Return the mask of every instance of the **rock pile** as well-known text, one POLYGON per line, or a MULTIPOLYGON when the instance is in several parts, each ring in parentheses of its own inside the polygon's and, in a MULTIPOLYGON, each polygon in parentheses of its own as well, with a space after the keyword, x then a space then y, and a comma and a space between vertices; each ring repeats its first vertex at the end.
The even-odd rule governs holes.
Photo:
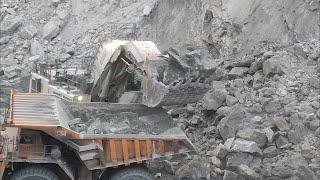
POLYGON ((308 177, 314 180, 320 178, 320 143, 320 125, 319 107, 320 103, 320 89, 314 84, 319 84, 320 77, 318 72, 320 41, 315 40, 308 42, 295 44, 284 48, 274 47, 272 51, 263 51, 253 57, 250 64, 246 58, 231 60, 220 66, 226 76, 220 81, 214 81, 212 90, 208 92, 201 102, 184 107, 192 111, 180 114, 177 120, 196 144, 200 149, 200 157, 207 162, 206 167, 211 168, 211 176, 222 180, 243 179, 281 179, 285 178, 300 179, 308 177))

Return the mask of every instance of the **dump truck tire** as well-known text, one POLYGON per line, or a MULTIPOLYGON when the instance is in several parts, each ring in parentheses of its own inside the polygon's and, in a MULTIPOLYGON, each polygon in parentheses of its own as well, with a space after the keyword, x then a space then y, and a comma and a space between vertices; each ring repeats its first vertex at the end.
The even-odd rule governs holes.
POLYGON ((114 173, 116 174, 111 175, 110 180, 152 180, 154 179, 152 175, 146 168, 142 167, 129 167, 120 170, 116 172, 114 173))
POLYGON ((37 166, 32 166, 28 167, 21 169, 14 173, 10 180, 59 180, 58 176, 50 170, 49 169, 37 166))

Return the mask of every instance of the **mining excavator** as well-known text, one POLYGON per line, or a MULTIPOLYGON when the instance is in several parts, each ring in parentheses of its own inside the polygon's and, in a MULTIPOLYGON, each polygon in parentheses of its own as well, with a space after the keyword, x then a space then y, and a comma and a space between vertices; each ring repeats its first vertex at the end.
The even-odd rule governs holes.
POLYGON ((181 105, 198 101, 210 87, 206 76, 212 72, 212 68, 208 66, 202 66, 186 59, 198 53, 189 53, 184 60, 176 51, 169 51, 163 56, 152 41, 130 41, 105 39, 98 50, 97 56, 91 68, 51 66, 40 64, 36 65, 35 70, 31 73, 29 93, 21 93, 12 91, 10 107, 7 113, 5 120, 1 125, 0 138, 0 175, 1 179, 19 180, 40 179, 47 180, 70 179, 86 180, 97 179, 125 180, 132 179, 141 179, 150 180, 154 178, 146 167, 146 162, 165 157, 194 152, 195 148, 183 132, 179 129, 163 107, 173 105, 181 105))

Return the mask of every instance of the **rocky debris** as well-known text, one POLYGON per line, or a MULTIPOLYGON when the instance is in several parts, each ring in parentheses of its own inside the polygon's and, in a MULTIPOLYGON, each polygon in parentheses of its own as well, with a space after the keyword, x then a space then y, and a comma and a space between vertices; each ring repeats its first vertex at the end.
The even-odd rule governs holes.
POLYGON ((62 25, 65 23, 63 21, 57 18, 52 18, 49 22, 45 24, 42 31, 43 33, 42 32, 42 37, 47 40, 50 40, 54 38, 59 34, 62 29, 62 25))
POLYGON ((245 114, 244 110, 240 108, 234 108, 230 114, 226 117, 222 119, 218 125, 218 129, 220 134, 224 141, 225 140, 235 136, 236 132, 240 126, 242 122, 244 122, 246 117, 245 114))
POLYGON ((243 129, 237 132, 237 137, 241 138, 245 140, 256 142, 259 147, 262 147, 267 143, 268 139, 265 133, 261 130, 256 129, 252 129, 246 128, 247 129, 243 129))
POLYGON ((10 36, 14 34, 22 25, 22 18, 14 16, 8 16, 1 22, 0 23, 0 38, 6 36, 10 36))
POLYGON ((220 144, 214 149, 213 154, 213 155, 218 157, 220 159, 224 159, 228 153, 228 151, 227 147, 226 147, 222 144, 220 144))
POLYGON ((33 40, 32 42, 31 40, 30 49, 30 53, 33 57, 34 56, 38 55, 43 57, 44 55, 44 48, 42 44, 38 41, 37 40, 33 40))
POLYGON ((259 179, 260 176, 253 170, 246 165, 242 164, 238 167, 238 173, 242 176, 249 180, 252 180, 259 179))
POLYGON ((2 45, 6 44, 10 41, 11 37, 9 36, 3 36, 5 37, 1 37, 0 40, 0 45, 2 45))
POLYGON ((241 152, 256 153, 260 155, 262 155, 262 151, 261 150, 258 146, 256 142, 244 140, 245 139, 236 139, 233 143, 232 147, 231 145, 231 150, 237 152, 241 152))
MULTIPOLYGON (((76 5, 67 0, 53 0, 42 6, 12 1, 1 4, 0 15, 0 27, 1 65, 3 72, 0 83, 0 97, 1 105, 7 105, 10 88, 20 88, 19 81, 22 75, 31 69, 25 65, 45 58, 49 62, 61 61, 72 65, 82 63, 88 66, 95 55, 96 49, 104 35, 113 34, 112 38, 127 37, 125 31, 109 33, 112 26, 102 25, 111 19, 115 22, 137 22, 137 27, 143 27, 137 35, 139 39, 154 40, 162 51, 172 47, 169 51, 169 58, 181 57, 173 62, 184 68, 181 72, 191 77, 203 73, 196 70, 199 66, 204 66, 213 71, 211 78, 212 89, 201 102, 183 107, 174 107, 170 112, 177 122, 185 131, 199 151, 198 155, 202 158, 198 163, 200 168, 193 167, 180 173, 181 177, 196 174, 202 174, 200 177, 222 179, 250 179, 257 172, 266 179, 320 179, 320 161, 319 148, 320 129, 319 125, 320 113, 319 81, 320 65, 319 18, 319 6, 317 1, 309 0, 304 2, 296 1, 284 1, 278 2, 266 0, 245 2, 237 1, 222 2, 205 0, 201 2, 202 6, 198 6, 199 0, 181 3, 165 1, 150 1, 120 2, 115 5, 106 1, 80 1, 76 5), (206 58, 198 58, 202 54, 201 49, 209 52, 206 58), (188 44, 187 51, 180 50, 184 43, 188 44), (149 32, 148 27, 157 30, 149 32), (175 26, 181 22, 184 26, 175 26), (193 49, 190 44, 198 47, 193 49), (155 33, 158 38, 152 38, 155 33), (192 66, 195 61, 198 66, 192 66), (242 171, 237 170, 242 165, 242 171), (200 173, 205 168, 206 173, 200 173), (233 144, 237 144, 235 151, 233 144)), ((89 120, 89 122, 73 122, 70 126, 82 133, 92 132, 93 133, 126 131, 127 123, 119 123, 119 128, 104 130, 108 123, 101 119, 89 120)), ((166 81, 178 78, 165 76, 166 81)))
POLYGON ((272 175, 274 175, 278 177, 279 178, 288 178, 292 176, 293 172, 291 168, 290 167, 282 166, 277 166, 273 168, 272 169, 272 175))
POLYGON ((238 180, 239 178, 237 173, 227 170, 225 170, 223 178, 223 180, 238 180))
POLYGON ((35 26, 31 25, 27 25, 29 26, 25 26, 20 33, 20 36, 24 39, 32 39, 38 32, 38 30, 35 26))
POLYGON ((248 74, 249 68, 245 67, 235 67, 229 72, 228 77, 231 79, 244 77, 242 76, 246 75, 247 72, 248 74))
POLYGON ((238 99, 232 96, 228 95, 227 94, 226 101, 227 106, 231 106, 235 105, 238 101, 238 99))
POLYGON ((202 105, 203 105, 204 108, 208 110, 213 110, 215 111, 225 103, 226 98, 227 94, 225 90, 217 89, 216 89, 209 92, 204 96, 202 105))
POLYGON ((193 160, 188 163, 180 167, 175 173, 178 178, 181 179, 199 180, 200 179, 210 179, 210 173, 208 169, 209 168, 204 167, 203 164, 198 161, 194 160, 193 160))

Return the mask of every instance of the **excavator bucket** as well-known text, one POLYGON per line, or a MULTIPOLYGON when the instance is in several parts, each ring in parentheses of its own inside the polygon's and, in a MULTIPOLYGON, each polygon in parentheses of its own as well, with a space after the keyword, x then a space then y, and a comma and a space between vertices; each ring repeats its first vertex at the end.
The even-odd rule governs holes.
POLYGON ((149 107, 158 107, 170 105, 182 105, 196 102, 201 99, 210 88, 209 77, 215 69, 207 64, 203 64, 202 60, 198 58, 196 53, 192 52, 186 55, 181 58, 176 51, 169 50, 166 55, 162 55, 154 43, 150 41, 133 41, 109 40, 107 39, 101 44, 92 70, 93 86, 91 93, 92 101, 101 101, 127 103, 141 103, 149 107))

